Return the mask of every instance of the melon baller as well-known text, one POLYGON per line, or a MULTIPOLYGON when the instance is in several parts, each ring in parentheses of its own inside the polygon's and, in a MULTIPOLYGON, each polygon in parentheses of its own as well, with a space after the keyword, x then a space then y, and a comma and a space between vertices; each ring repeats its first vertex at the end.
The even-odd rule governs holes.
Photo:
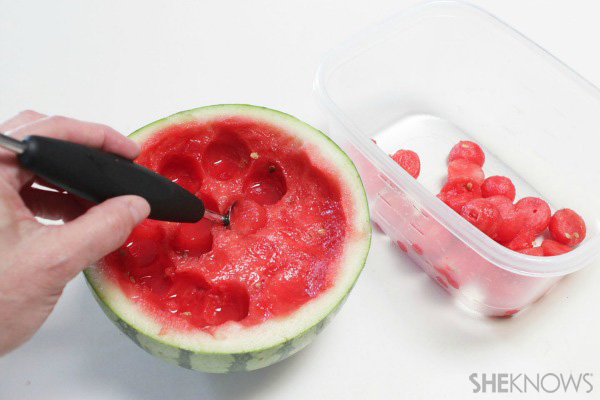
POLYGON ((19 163, 37 176, 71 193, 94 203, 99 203, 107 199, 124 195, 137 195, 147 200, 151 208, 149 218, 158 220, 189 223, 196 222, 204 218, 229 227, 231 209, 224 215, 205 209, 203 201, 175 183, 153 171, 117 155, 71 142, 40 136, 29 136, 21 141, 15 139, 0 132, 0 147, 16 153, 19 163))

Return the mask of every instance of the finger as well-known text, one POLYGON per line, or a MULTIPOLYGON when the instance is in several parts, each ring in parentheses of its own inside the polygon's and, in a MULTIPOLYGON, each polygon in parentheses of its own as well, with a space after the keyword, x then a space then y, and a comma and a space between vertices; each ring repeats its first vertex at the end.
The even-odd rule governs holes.
POLYGON ((0 132, 5 133, 16 128, 46 117, 46 115, 30 110, 25 110, 12 117, 8 120, 0 124, 0 132))
POLYGON ((139 146, 134 142, 106 125, 81 121, 61 116, 51 116, 36 121, 30 124, 15 129, 10 132, 11 136, 19 139, 29 135, 35 135, 46 136, 58 139, 74 142, 88 146, 98 148, 131 159, 135 158, 139 153, 139 146))
POLYGON ((47 226, 40 247, 48 249, 51 270, 49 275, 53 277, 56 285, 64 285, 80 271, 86 267, 119 247, 126 239, 136 225, 149 215, 150 209, 149 205, 143 198, 135 196, 123 196, 110 199, 89 209, 86 213, 74 220, 62 226, 47 226))
POLYGON ((10 229, 18 222, 28 220, 35 222, 35 220, 29 209, 25 205, 22 199, 10 184, 0 177, 0 231, 3 229, 10 229))
POLYGON ((86 207, 73 195, 66 193, 46 190, 34 188, 30 186, 26 186, 19 192, 23 201, 32 214, 39 217, 51 220, 62 220, 66 222, 73 220, 81 215, 86 211, 86 207))

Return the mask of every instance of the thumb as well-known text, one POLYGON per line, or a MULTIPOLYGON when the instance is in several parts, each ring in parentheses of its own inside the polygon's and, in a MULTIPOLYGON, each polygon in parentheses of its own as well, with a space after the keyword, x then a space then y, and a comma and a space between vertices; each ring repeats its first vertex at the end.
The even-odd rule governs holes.
POLYGON ((136 196, 122 196, 107 200, 91 208, 87 212, 65 225, 49 227, 48 233, 43 236, 44 248, 48 249, 48 267, 53 269, 51 275, 63 285, 77 275, 81 270, 118 248, 127 238, 134 227, 150 214, 150 206, 143 198, 136 196))

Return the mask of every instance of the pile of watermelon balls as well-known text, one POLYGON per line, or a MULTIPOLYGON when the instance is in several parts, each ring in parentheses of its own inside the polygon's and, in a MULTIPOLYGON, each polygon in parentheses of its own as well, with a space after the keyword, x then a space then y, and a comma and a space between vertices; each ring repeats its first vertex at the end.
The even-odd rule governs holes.
MULTIPOLYGON (((556 256, 570 251, 585 239, 586 233, 586 226, 582 218, 574 211, 566 208, 556 211, 553 216, 550 208, 544 200, 536 197, 525 197, 514 203, 516 192, 515 187, 510 179, 504 176, 492 176, 485 178, 482 168, 485 161, 485 154, 479 145, 470 141, 461 141, 451 149, 448 159, 448 179, 437 197, 468 221, 488 236, 505 247, 524 254, 536 256, 556 256), (543 234, 548 227, 549 235, 543 235, 543 240, 540 246, 535 246, 536 237, 543 234)), ((420 171, 420 160, 415 152, 408 150, 399 150, 390 157, 416 179, 420 171)))

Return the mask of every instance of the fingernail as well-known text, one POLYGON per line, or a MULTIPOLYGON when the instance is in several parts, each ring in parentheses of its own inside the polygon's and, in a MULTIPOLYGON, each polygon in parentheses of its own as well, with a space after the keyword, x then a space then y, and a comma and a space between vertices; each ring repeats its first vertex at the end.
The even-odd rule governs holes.
POLYGON ((146 200, 140 197, 133 196, 129 203, 129 210, 136 225, 148 216, 150 212, 150 206, 146 200))

